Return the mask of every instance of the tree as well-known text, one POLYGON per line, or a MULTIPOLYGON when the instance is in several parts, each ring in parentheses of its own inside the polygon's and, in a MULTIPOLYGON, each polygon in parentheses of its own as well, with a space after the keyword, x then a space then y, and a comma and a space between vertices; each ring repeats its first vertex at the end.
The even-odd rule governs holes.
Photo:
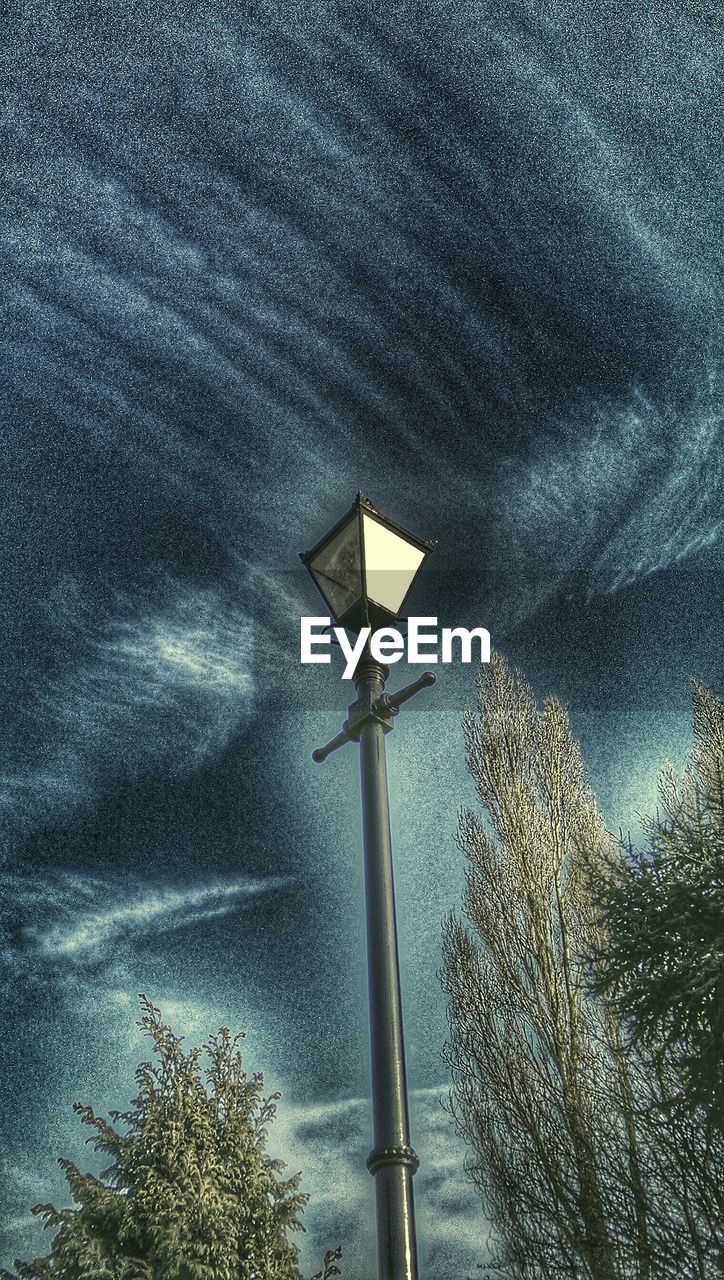
MULTIPOLYGON (((49 1255, 30 1264, 15 1262, 20 1277, 55 1277, 70 1280, 300 1280, 297 1248, 288 1240, 288 1233, 301 1228, 299 1218, 308 1197, 299 1191, 300 1174, 283 1181, 278 1176, 284 1166, 266 1153, 267 1127, 274 1117, 278 1095, 262 1098, 262 1076, 246 1077, 238 1047, 240 1039, 224 1028, 204 1046, 211 1062, 203 1078, 198 1047, 184 1053, 182 1043, 161 1020, 160 1012, 142 995, 141 1029, 152 1039, 156 1062, 143 1062, 136 1072, 138 1095, 128 1113, 112 1112, 112 1119, 126 1126, 123 1134, 84 1105, 74 1105, 82 1121, 95 1131, 89 1141, 112 1162, 100 1177, 81 1173, 71 1161, 61 1160, 77 1208, 57 1210, 51 1205, 37 1205, 34 1211, 57 1231, 49 1255)), ((341 1251, 327 1253, 322 1271, 312 1280, 327 1280, 341 1273, 335 1264, 341 1251)))
POLYGON ((597 807, 563 705, 551 698, 540 711, 526 682, 496 654, 478 679, 479 707, 464 719, 468 765, 486 815, 468 809, 460 815, 458 841, 468 860, 463 920, 453 913, 444 924, 443 983, 449 998, 449 1040, 445 1052, 454 1080, 449 1103, 459 1129, 471 1148, 468 1168, 481 1193, 492 1228, 490 1270, 511 1280, 682 1280, 718 1276, 717 1244, 724 1156, 699 1117, 688 1117, 685 1132, 661 1134, 660 1081, 630 1044, 611 998, 591 993, 588 955, 603 944, 600 919, 591 890, 592 874, 607 878, 620 855, 597 807))
POLYGON ((660 781, 660 810, 646 825, 648 848, 619 862, 616 875, 598 885, 607 936, 598 988, 612 993, 616 1006, 638 1039, 662 1069, 673 1054, 679 1064, 680 1086, 670 1101, 690 1109, 702 1104, 718 1127, 724 1130, 724 703, 698 684, 693 685, 693 729, 695 742, 689 766, 680 780, 667 768, 660 781))

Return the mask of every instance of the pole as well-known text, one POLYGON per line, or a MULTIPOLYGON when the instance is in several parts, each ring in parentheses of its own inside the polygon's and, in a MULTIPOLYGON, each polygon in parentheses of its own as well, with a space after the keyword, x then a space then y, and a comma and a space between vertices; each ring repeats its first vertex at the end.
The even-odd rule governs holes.
MULTIPOLYGON (((364 718, 359 731, 367 929, 369 1018, 370 1025, 374 1146, 366 1164, 375 1179, 379 1280, 418 1280, 412 1177, 420 1163, 410 1143, 389 808, 383 721, 371 714, 364 718)), ((357 667, 355 681, 360 707, 374 708, 381 699, 389 670, 365 651, 357 667)))
POLYGON ((420 1163, 410 1143, 389 808, 384 734, 390 731, 401 706, 426 687, 435 683, 435 674, 425 671, 417 680, 390 696, 383 693, 389 669, 374 658, 368 646, 362 653, 354 677, 358 695, 341 730, 331 741, 311 753, 317 764, 351 740, 360 744, 360 757, 367 933, 368 981, 374 1145, 366 1164, 375 1180, 378 1250, 378 1280, 418 1280, 418 1274, 412 1178, 420 1163))

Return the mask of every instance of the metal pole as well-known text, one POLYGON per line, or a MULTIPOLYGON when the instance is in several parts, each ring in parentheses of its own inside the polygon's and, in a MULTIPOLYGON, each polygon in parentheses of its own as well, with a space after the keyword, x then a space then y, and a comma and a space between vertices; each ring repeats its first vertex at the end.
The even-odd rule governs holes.
MULTIPOLYGON (((410 1144, 389 809, 383 722, 371 715, 365 718, 359 733, 367 926, 368 982, 371 1055, 374 1146, 366 1164, 375 1178, 379 1280, 418 1280, 412 1177, 420 1162, 410 1144)), ((367 652, 361 658, 354 676, 360 704, 372 708, 382 695, 388 670, 367 652)))

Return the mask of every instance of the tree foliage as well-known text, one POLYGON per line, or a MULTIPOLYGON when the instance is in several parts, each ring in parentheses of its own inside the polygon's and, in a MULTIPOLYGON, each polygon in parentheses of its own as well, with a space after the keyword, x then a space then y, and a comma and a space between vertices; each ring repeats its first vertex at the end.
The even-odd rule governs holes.
POLYGON ((660 809, 646 825, 648 848, 619 863, 616 874, 598 886, 607 930, 600 986, 613 994, 619 1011, 661 1067, 672 1054, 678 1061, 681 1079, 674 1101, 691 1109, 702 1104, 720 1129, 724 1129, 724 703, 696 683, 693 698, 694 745, 689 766, 681 779, 667 768, 660 781, 660 809))
POLYGON ((478 680, 479 707, 465 717, 466 757, 484 812, 468 810, 460 815, 458 841, 469 862, 462 919, 453 913, 444 924, 443 984, 448 994, 450 1037, 445 1053, 452 1070, 451 1110, 471 1152, 468 1165, 492 1225, 490 1270, 511 1280, 700 1280, 720 1274, 719 1239, 724 1158, 720 1143, 699 1114, 667 1119, 658 1103, 672 1086, 670 1062, 659 1072, 630 1044, 611 998, 590 991, 590 954, 605 943, 591 883, 609 877, 620 853, 597 808, 563 705, 551 698, 540 711, 526 682, 497 655, 478 680))
MULTIPOLYGON (((263 1098, 261 1075, 246 1076, 239 1050, 240 1036, 233 1037, 225 1027, 205 1045, 210 1065, 202 1072, 200 1048, 184 1051, 182 1043, 162 1021, 159 1010, 141 996, 143 1015, 139 1024, 152 1041, 156 1060, 141 1064, 136 1073, 138 1095, 128 1112, 111 1112, 113 1123, 122 1122, 124 1133, 80 1103, 74 1107, 82 1122, 94 1130, 89 1140, 111 1163, 99 1177, 81 1173, 71 1161, 61 1160, 76 1207, 58 1210, 51 1205, 38 1205, 34 1211, 56 1232, 49 1255, 29 1263, 16 1262, 19 1277, 54 1277, 71 1280, 301 1280, 297 1249, 288 1234, 301 1228, 300 1216, 308 1197, 299 1191, 300 1174, 282 1181, 279 1175, 284 1166, 266 1153, 267 1129, 275 1114, 278 1095, 263 1098)), ((340 1250, 327 1254, 323 1270, 312 1280, 327 1280, 341 1273, 335 1264, 340 1250)))

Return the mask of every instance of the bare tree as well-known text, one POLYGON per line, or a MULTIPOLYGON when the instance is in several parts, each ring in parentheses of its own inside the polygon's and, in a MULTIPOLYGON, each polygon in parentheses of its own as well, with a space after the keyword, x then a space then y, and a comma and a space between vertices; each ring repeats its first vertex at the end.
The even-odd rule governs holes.
POLYGON ((471 1149, 469 1168, 493 1225, 493 1271, 514 1280, 700 1280, 720 1274, 716 1240, 723 1154, 702 1116, 688 1116, 685 1142, 669 1130, 660 1105, 664 1080, 628 1040, 611 998, 591 993, 588 957, 603 946, 591 877, 609 877, 620 854, 597 808, 563 705, 550 698, 540 711, 526 682, 497 655, 478 679, 479 708, 464 719, 468 765, 486 813, 466 811, 460 815, 458 841, 468 860, 463 920, 453 914, 445 921, 443 983, 449 997, 450 1039, 445 1052, 453 1074, 452 1112, 471 1149))

